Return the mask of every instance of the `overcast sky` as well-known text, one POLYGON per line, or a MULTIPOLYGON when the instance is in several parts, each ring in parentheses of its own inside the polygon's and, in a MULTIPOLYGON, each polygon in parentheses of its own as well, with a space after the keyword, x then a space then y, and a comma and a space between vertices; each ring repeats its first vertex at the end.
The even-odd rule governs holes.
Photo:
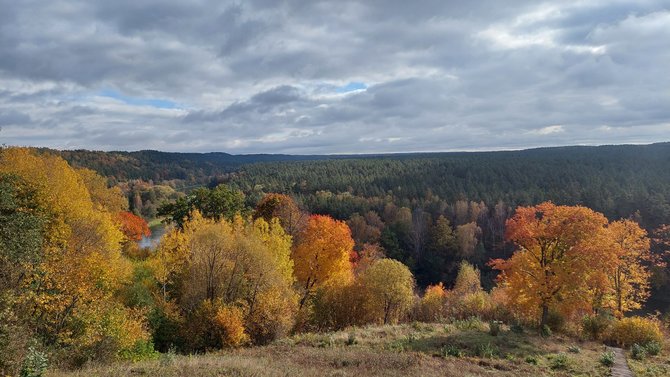
POLYGON ((658 1, 446 1, 369 0, 361 1, 279 1, 259 0, 228 3, 222 1, 68 0, 0 0, 0 144, 107 150, 223 151, 233 153, 353 153, 512 149, 554 145, 648 143, 670 140, 670 0, 658 1))

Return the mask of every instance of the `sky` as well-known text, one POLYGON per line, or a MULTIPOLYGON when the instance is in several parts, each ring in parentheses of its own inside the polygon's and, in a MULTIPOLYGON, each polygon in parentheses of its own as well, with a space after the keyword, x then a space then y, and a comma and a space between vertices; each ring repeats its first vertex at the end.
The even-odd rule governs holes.
POLYGON ((510 1, 386 0, 281 1, 135 0, 0 0, 0 144, 49 147, 63 149, 126 150, 154 149, 167 151, 196 152, 323 154, 516 149, 558 145, 643 144, 670 140, 670 0, 510 1))

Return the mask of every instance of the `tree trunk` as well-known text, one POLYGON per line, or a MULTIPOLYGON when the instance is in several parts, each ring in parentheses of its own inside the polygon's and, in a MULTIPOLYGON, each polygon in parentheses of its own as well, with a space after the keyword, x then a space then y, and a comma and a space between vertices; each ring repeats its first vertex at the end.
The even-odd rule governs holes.
POLYGON ((547 304, 542 304, 542 312, 540 326, 540 332, 544 326, 547 325, 548 318, 549 314, 549 309, 547 304))

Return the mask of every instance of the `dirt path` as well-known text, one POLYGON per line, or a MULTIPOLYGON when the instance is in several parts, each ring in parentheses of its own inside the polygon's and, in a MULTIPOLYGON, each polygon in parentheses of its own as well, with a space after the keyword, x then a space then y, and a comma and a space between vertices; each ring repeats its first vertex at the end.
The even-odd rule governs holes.
POLYGON ((614 364, 611 369, 611 377, 635 377, 631 371, 628 366, 625 355, 624 351, 620 348, 608 347, 607 350, 615 352, 615 360, 614 364))

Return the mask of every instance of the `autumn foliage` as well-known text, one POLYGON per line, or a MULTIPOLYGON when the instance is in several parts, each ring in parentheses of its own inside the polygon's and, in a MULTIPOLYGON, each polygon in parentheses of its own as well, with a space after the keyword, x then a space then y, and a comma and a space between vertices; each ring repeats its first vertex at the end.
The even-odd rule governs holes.
POLYGON ((151 232, 148 226, 146 221, 140 217, 126 211, 117 213, 117 220, 120 224, 121 230, 128 240, 133 241, 140 241, 143 237, 147 237, 151 235, 151 232))
POLYGON ((292 256, 295 269, 295 276, 303 292, 300 302, 300 307, 304 306, 307 301, 317 288, 330 284, 342 284, 352 278, 352 266, 349 259, 354 247, 354 243, 349 229, 346 223, 335 220, 328 216, 313 215, 308 220, 300 235, 292 256))
POLYGON ((644 262, 649 260, 649 242, 644 232, 633 221, 621 221, 609 223, 603 215, 584 207, 558 206, 551 203, 543 203, 533 207, 520 207, 512 218, 508 220, 506 238, 516 245, 517 250, 509 260, 492 260, 492 266, 500 271, 499 284, 508 296, 516 314, 522 318, 537 319, 541 326, 546 324, 551 311, 569 317, 602 309, 610 309, 618 315, 638 307, 646 296, 648 275, 644 262))

